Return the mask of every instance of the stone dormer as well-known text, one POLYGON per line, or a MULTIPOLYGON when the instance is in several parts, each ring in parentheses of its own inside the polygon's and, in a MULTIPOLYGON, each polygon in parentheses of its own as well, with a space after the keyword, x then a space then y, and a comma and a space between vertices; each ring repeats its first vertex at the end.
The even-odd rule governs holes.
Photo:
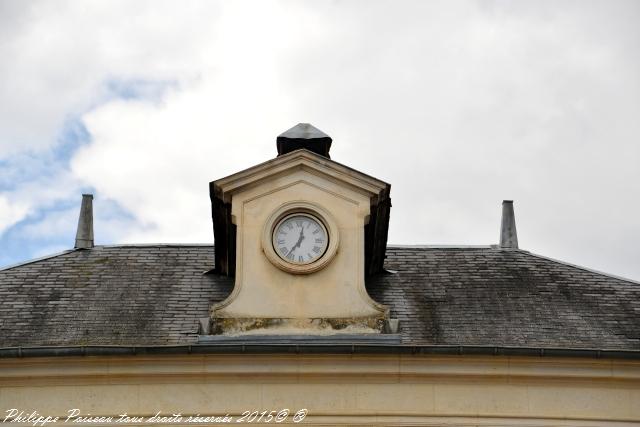
POLYGON ((365 288, 365 276, 373 270, 374 259, 383 261, 385 252, 374 254, 375 248, 386 247, 386 233, 388 225, 389 184, 330 160, 327 155, 331 140, 327 135, 302 123, 298 133, 294 127, 278 138, 279 157, 211 183, 216 243, 216 261, 223 263, 217 269, 220 274, 235 273, 235 288, 228 298, 212 307, 213 330, 219 333, 341 333, 376 333, 381 331, 388 317, 388 309, 369 298, 365 288))

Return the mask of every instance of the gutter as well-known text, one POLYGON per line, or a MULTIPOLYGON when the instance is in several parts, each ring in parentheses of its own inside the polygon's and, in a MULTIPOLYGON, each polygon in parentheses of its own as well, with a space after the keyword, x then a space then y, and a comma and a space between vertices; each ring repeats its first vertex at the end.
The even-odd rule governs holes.
POLYGON ((350 344, 327 345, 317 344, 226 344, 206 345, 198 344, 193 345, 159 346, 109 346, 25 347, 10 347, 0 348, 0 358, 65 357, 92 356, 174 355, 197 354, 319 354, 381 355, 458 355, 556 357, 640 360, 640 350, 578 349, 488 346, 390 345, 350 344))

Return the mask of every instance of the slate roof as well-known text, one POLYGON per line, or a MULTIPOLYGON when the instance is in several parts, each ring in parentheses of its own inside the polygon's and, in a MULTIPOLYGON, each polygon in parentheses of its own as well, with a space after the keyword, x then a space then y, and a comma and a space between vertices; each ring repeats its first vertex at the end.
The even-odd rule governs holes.
MULTIPOLYGON (((388 247, 385 267, 392 271, 367 280, 369 294, 376 300, 389 306, 393 317, 400 319, 403 345, 479 345, 640 350, 640 283, 612 277, 535 255, 522 250, 503 250, 493 247, 444 248, 388 247)), ((86 250, 74 250, 52 257, 0 270, 0 347, 26 346, 137 345, 193 344, 197 339, 197 319, 207 316, 211 302, 221 300, 232 291, 233 280, 214 274, 202 274, 214 266, 214 246, 180 245, 152 245, 148 246, 100 246, 86 250)))

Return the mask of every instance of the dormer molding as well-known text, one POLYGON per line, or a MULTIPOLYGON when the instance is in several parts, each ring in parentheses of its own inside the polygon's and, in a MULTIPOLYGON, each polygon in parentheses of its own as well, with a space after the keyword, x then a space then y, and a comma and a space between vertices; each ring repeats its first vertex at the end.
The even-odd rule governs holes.
POLYGON ((388 184, 334 161, 328 159, 305 149, 300 149, 244 170, 216 181, 212 182, 215 196, 219 198, 225 203, 229 203, 234 193, 245 190, 257 182, 261 182, 266 177, 277 177, 288 173, 296 169, 301 169, 326 178, 343 185, 347 185, 354 190, 370 196, 373 203, 377 203, 380 193, 386 189, 388 184))

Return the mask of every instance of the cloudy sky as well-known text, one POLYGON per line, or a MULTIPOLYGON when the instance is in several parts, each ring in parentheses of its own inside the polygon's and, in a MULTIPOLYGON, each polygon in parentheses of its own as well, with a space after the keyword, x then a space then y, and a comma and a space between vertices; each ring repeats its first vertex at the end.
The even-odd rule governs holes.
POLYGON ((640 2, 634 1, 265 1, 72 1, 40 2, 0 0, 0 267, 73 247, 81 193, 94 193, 96 243, 211 243, 213 239, 207 183, 275 156, 275 136, 299 122, 309 122, 333 137, 332 158, 392 184, 391 244, 497 244, 502 199, 514 200, 521 249, 633 279, 640 280, 640 2))

